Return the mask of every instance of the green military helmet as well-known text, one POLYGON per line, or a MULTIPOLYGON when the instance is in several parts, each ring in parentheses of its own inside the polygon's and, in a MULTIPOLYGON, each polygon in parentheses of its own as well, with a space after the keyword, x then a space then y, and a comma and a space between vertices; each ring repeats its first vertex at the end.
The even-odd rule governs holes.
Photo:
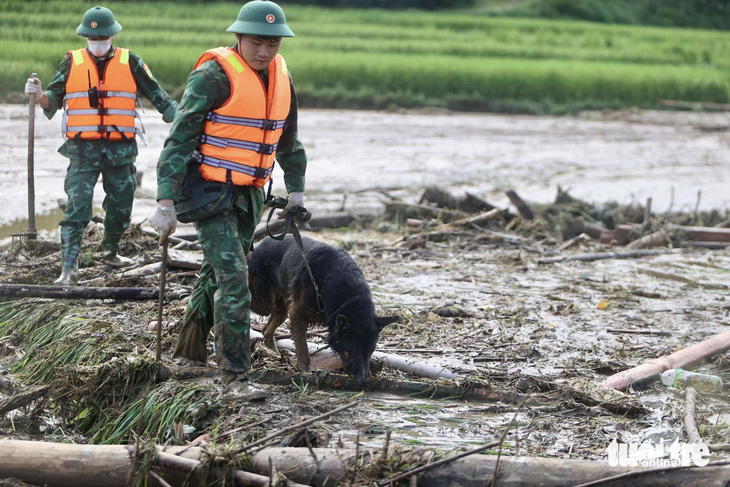
POLYGON ((110 37, 120 32, 123 28, 115 19, 112 11, 105 7, 97 6, 88 10, 84 15, 81 23, 78 27, 76 31, 79 36, 90 38, 110 37))
POLYGON ((226 30, 229 32, 262 36, 279 37, 294 37, 295 35, 286 24, 286 20, 283 9, 277 4, 271 1, 265 0, 254 0, 247 3, 241 8, 236 21, 226 30))

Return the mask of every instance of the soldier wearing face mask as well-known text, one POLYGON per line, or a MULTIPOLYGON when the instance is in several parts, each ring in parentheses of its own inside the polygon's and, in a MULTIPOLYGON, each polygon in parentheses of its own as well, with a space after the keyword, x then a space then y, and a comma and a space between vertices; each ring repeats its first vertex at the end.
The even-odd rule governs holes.
POLYGON ((129 226, 136 183, 136 169, 134 163, 138 153, 136 138, 141 135, 138 110, 138 94, 144 95, 162 115, 163 121, 170 123, 173 119, 178 105, 160 86, 145 63, 135 54, 127 49, 112 46, 114 36, 123 29, 109 9, 98 6, 87 10, 76 33, 86 39, 88 47, 69 51, 61 62, 55 75, 44 92, 40 80, 29 78, 25 86, 25 94, 34 95, 48 119, 52 118, 59 109, 64 108, 62 130, 65 140, 58 152, 70 160, 64 183, 68 199, 61 225, 63 264, 60 277, 54 283, 61 285, 74 285, 77 279, 78 257, 84 231, 92 216, 93 189, 101 173, 106 194, 103 204, 105 215, 101 259, 108 265, 119 267, 132 263, 129 258, 118 255, 121 236, 129 226))

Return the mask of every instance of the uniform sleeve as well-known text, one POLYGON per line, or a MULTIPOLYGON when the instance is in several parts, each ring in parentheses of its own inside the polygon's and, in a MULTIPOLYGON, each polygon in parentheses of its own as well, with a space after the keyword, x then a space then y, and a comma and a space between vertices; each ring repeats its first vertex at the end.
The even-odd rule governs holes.
POLYGON ((168 137, 159 158, 157 167, 158 183, 157 199, 171 199, 177 203, 180 199, 182 188, 187 166, 197 145, 202 132, 207 112, 222 104, 230 96, 230 82, 216 61, 208 61, 192 72, 188 77, 187 84, 168 137))
POLYGON ((62 105, 66 92, 66 83, 70 72, 71 64, 71 55, 67 53, 60 63, 54 76, 47 86, 44 92, 48 97, 49 103, 49 107, 46 111, 44 108, 44 113, 48 119, 51 119, 62 105))
POLYGON ((307 163, 307 157, 304 147, 298 138, 298 101, 292 79, 290 75, 291 97, 291 105, 285 128, 277 148, 276 157, 278 162, 284 173, 284 182, 288 193, 297 192, 303 192, 305 187, 305 175, 307 163))
POLYGON ((177 107, 177 102, 171 99, 169 95, 162 88, 148 67, 140 57, 135 54, 130 52, 130 67, 135 80, 137 84, 138 91, 149 100, 162 115, 163 121, 170 123, 173 121, 177 107))

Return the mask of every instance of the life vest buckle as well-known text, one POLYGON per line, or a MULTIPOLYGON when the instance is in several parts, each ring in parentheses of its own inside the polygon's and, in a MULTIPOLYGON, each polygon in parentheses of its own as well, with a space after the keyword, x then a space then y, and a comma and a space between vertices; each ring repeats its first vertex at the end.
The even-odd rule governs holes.
POLYGON ((276 121, 275 120, 271 120, 265 119, 262 124, 262 129, 265 130, 275 130, 276 125, 276 121))
POLYGON ((264 168, 259 167, 254 169, 254 177, 260 179, 265 179, 269 176, 269 172, 268 170, 264 168))
POLYGON ((260 144, 259 150, 257 152, 261 154, 272 155, 275 149, 275 145, 273 144, 260 144))

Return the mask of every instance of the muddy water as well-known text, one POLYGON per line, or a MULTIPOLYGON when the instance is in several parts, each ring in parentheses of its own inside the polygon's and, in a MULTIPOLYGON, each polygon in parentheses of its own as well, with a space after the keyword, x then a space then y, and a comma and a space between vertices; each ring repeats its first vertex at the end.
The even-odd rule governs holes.
MULTIPOLYGON (((570 188, 572 195, 590 201, 644 202, 650 196, 657 211, 694 208, 698 200, 701 208, 727 208, 730 204, 726 189, 730 179, 730 134, 725 130, 715 130, 730 125, 726 115, 673 112, 634 112, 588 113, 573 117, 536 117, 480 114, 434 113, 393 113, 329 110, 301 110, 299 131, 309 154, 307 193, 312 209, 326 210, 343 205, 343 193, 350 193, 345 205, 378 205, 380 194, 366 191, 387 189, 399 196, 416 198, 424 186, 434 184, 445 186, 456 192, 470 191, 500 205, 509 204, 502 191, 513 188, 529 201, 546 202, 553 200, 558 185, 570 188)), ((28 108, 24 105, 0 105, 0 232, 1 237, 27 225, 22 220, 27 217, 27 178, 26 173, 28 108)), ((64 198, 63 179, 68 162, 55 151, 61 143, 60 114, 50 121, 36 109, 35 168, 37 213, 43 214, 56 210, 58 198, 64 198)), ((151 108, 143 116, 148 146, 141 144, 137 166, 144 174, 134 210, 134 222, 144 219, 152 207, 156 189, 155 172, 156 161, 169 128, 151 108)), ((283 192, 281 172, 277 169, 275 191, 283 192)), ((98 207, 104 196, 99 186, 94 199, 98 207)))

